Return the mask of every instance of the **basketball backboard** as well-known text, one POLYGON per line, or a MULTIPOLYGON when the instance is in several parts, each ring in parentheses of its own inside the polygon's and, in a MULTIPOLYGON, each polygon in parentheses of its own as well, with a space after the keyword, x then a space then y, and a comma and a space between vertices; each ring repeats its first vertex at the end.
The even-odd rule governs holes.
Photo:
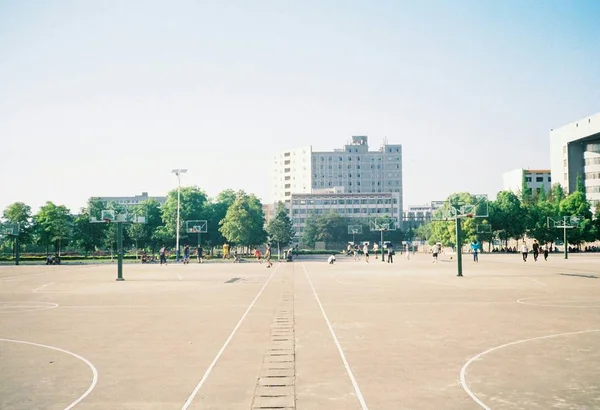
POLYGON ((348 234, 359 234, 359 235, 363 233, 363 226, 361 225, 348 225, 348 234))
POLYGON ((189 233, 207 233, 207 220, 190 220, 185 222, 186 228, 186 232, 189 233))
POLYGON ((397 218, 393 217, 377 217, 369 220, 369 227, 371 231, 395 231, 397 228, 397 218))

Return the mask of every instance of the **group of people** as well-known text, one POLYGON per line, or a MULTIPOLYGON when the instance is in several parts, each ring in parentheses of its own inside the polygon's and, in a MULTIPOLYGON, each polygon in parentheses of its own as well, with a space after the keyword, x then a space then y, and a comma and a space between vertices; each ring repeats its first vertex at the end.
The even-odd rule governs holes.
MULTIPOLYGON (((537 261, 540 251, 540 249, 543 254, 544 258, 547 262, 549 251, 549 247, 545 242, 541 247, 537 240, 534 240, 532 246, 532 250, 534 261, 537 261)), ((529 249, 526 242, 524 241, 521 247, 521 251, 522 257, 524 262, 526 262, 529 254, 529 249)))
MULTIPOLYGON (((361 248, 359 244, 355 244, 349 243, 346 249, 346 256, 352 255, 355 261, 360 260, 360 251, 364 255, 366 263, 369 263, 370 257, 369 242, 365 242, 361 248)), ((393 257, 395 254, 394 248, 392 243, 388 242, 384 244, 384 252, 382 252, 382 257, 385 262, 387 256, 387 263, 393 263, 393 257)), ((375 242, 372 248, 372 252, 375 256, 375 259, 378 259, 379 253, 379 244, 375 242)), ((333 264, 335 261, 335 255, 331 255, 328 259, 328 263, 333 264)), ((409 259, 408 249, 407 247, 407 256, 409 259)))
MULTIPOLYGON (((163 244, 159 251, 159 261, 160 265, 167 265, 167 260, 170 255, 169 249, 163 244)), ((183 256, 181 260, 184 264, 189 264, 190 259, 191 255, 191 248, 189 244, 185 244, 183 250, 183 256)), ((204 263, 203 252, 203 248, 201 244, 196 247, 196 255, 198 263, 204 263)), ((156 262, 156 258, 154 256, 148 257, 145 252, 142 256, 142 263, 152 263, 156 262)))

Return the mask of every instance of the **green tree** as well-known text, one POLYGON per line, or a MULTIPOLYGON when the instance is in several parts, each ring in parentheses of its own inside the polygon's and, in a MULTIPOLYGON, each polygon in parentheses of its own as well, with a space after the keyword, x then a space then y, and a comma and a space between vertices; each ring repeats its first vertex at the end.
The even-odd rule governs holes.
POLYGON ((33 218, 35 225, 35 229, 38 241, 42 245, 46 247, 47 253, 50 245, 53 245, 55 253, 60 254, 62 247, 66 245, 72 233, 73 227, 73 219, 68 208, 63 205, 58 206, 48 200, 45 205, 40 208, 38 212, 33 218))
POLYGON ((498 193, 496 200, 490 203, 490 214, 489 221, 501 240, 507 245, 508 239, 513 238, 520 238, 524 235, 526 227, 526 211, 518 197, 513 193, 509 191, 502 191, 498 193))
POLYGON ((560 215, 565 216, 575 216, 582 219, 579 226, 568 231, 568 243, 579 246, 584 242, 594 240, 594 233, 592 219, 592 215, 589 202, 587 201, 584 193, 580 191, 575 191, 564 198, 559 204, 560 215))
POLYGON ((292 240, 294 236, 294 231, 291 219, 289 218, 288 211, 284 203, 280 201, 278 202, 275 216, 269 223, 267 227, 267 232, 269 236, 269 240, 272 241, 277 242, 278 250, 278 254, 280 254, 280 247, 288 245, 292 240))
POLYGON ((177 223, 177 202, 178 192, 176 188, 168 193, 166 202, 162 207, 162 218, 163 222, 166 227, 166 231, 162 230, 161 235, 163 240, 167 239, 164 234, 169 233, 171 240, 176 238, 177 228, 180 233, 180 238, 186 239, 188 234, 182 231, 186 220, 205 220, 209 217, 207 197, 202 190, 195 186, 190 187, 182 187, 180 191, 180 220, 179 227, 176 227, 177 223))
POLYGON ((88 202, 87 207, 81 209, 80 214, 75 217, 73 229, 73 241, 79 249, 83 249, 86 255, 90 252, 98 250, 106 241, 108 230, 108 226, 103 223, 91 223, 89 219, 93 216, 99 220, 102 210, 105 209, 105 203, 98 198, 91 198, 88 202))
POLYGON ((256 245, 266 242, 267 236, 264 226, 265 217, 260 201, 252 194, 249 195, 239 191, 234 202, 228 209, 225 218, 220 221, 220 231, 226 240, 234 244, 238 245, 249 246, 256 245))
MULTIPOLYGON (((3 212, 3 219, 5 223, 13 224, 18 226, 19 233, 18 236, 18 242, 20 247, 31 242, 31 235, 32 227, 31 222, 32 218, 31 211, 31 207, 21 202, 15 202, 7 207, 3 212)), ((14 250, 16 253, 16 248, 14 250)))
POLYGON ((220 230, 220 222, 225 219, 228 209, 235 201, 238 194, 244 195, 243 191, 236 193, 234 190, 228 189, 221 192, 209 203, 208 207, 207 230, 207 234, 202 237, 205 242, 210 245, 223 244, 226 240, 223 236, 220 230))

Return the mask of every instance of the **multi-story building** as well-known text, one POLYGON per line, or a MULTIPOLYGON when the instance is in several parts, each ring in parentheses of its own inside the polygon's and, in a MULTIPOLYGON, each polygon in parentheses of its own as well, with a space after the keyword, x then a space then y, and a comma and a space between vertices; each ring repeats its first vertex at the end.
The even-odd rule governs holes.
MULTIPOLYGON (((294 212, 292 216, 303 219, 295 210, 301 211, 300 204, 292 204, 292 197, 301 202, 300 194, 313 194, 314 198, 304 197, 304 201, 315 201, 312 208, 303 208, 316 212, 327 212, 330 208, 347 216, 354 216, 354 206, 351 212, 347 212, 347 201, 341 202, 345 197, 351 200, 352 206, 355 199, 362 205, 361 200, 366 201, 364 205, 379 205, 377 201, 391 200, 388 215, 402 220, 403 189, 402 178, 402 146, 398 144, 388 144, 386 140, 377 151, 369 151, 368 136, 354 136, 343 148, 330 151, 313 151, 311 146, 280 153, 273 158, 272 190, 272 202, 284 201, 294 212), (319 195, 335 195, 328 199, 319 195), (371 199, 375 204, 368 204, 371 199), (335 198, 336 204, 331 203, 335 198), (317 206, 316 200, 321 201, 317 206)), ((301 233, 302 223, 296 221, 297 233, 301 233)), ((363 217, 372 214, 366 206, 363 217)), ((357 207, 359 216, 363 213, 362 207, 357 207)))
POLYGON ((527 188, 531 190, 532 193, 540 193, 543 188, 547 193, 551 188, 552 179, 550 170, 540 169, 535 170, 531 169, 516 168, 503 174, 503 190, 507 191, 511 191, 515 193, 522 191, 524 180, 527 188))
POLYGON ((403 228, 408 229, 415 229, 420 226, 431 221, 434 209, 432 205, 417 205, 415 206, 409 206, 407 210, 403 214, 403 220, 402 224, 403 228))
POLYGON ((588 200, 594 205, 600 201, 600 113, 599 113, 550 131, 551 174, 553 182, 560 183, 567 193, 575 191, 578 174, 583 178, 588 200))
POLYGON ((142 192, 141 195, 130 196, 120 197, 94 197, 94 199, 99 199, 105 202, 114 202, 114 203, 126 206, 133 206, 138 205, 147 200, 152 199, 156 200, 161 206, 166 202, 167 196, 149 196, 147 192, 142 192))

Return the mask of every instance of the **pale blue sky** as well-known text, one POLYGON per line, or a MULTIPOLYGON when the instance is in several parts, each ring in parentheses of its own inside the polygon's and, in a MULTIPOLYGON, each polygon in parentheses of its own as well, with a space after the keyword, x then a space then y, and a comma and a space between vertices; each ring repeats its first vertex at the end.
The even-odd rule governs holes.
POLYGON ((212 197, 225 188, 243 189, 268 200, 271 156, 278 151, 309 145, 318 151, 339 148, 353 135, 368 135, 375 150, 384 138, 404 146, 404 205, 440 200, 456 190, 494 195, 501 187, 501 173, 517 167, 549 168, 549 130, 600 111, 600 4, 596 1, 260 1, 0 1, 0 211, 14 201, 24 201, 36 210, 48 199, 77 211, 91 196, 132 195, 147 191, 152 195, 163 195, 177 184, 171 168, 189 168, 181 183, 200 186, 212 197))

